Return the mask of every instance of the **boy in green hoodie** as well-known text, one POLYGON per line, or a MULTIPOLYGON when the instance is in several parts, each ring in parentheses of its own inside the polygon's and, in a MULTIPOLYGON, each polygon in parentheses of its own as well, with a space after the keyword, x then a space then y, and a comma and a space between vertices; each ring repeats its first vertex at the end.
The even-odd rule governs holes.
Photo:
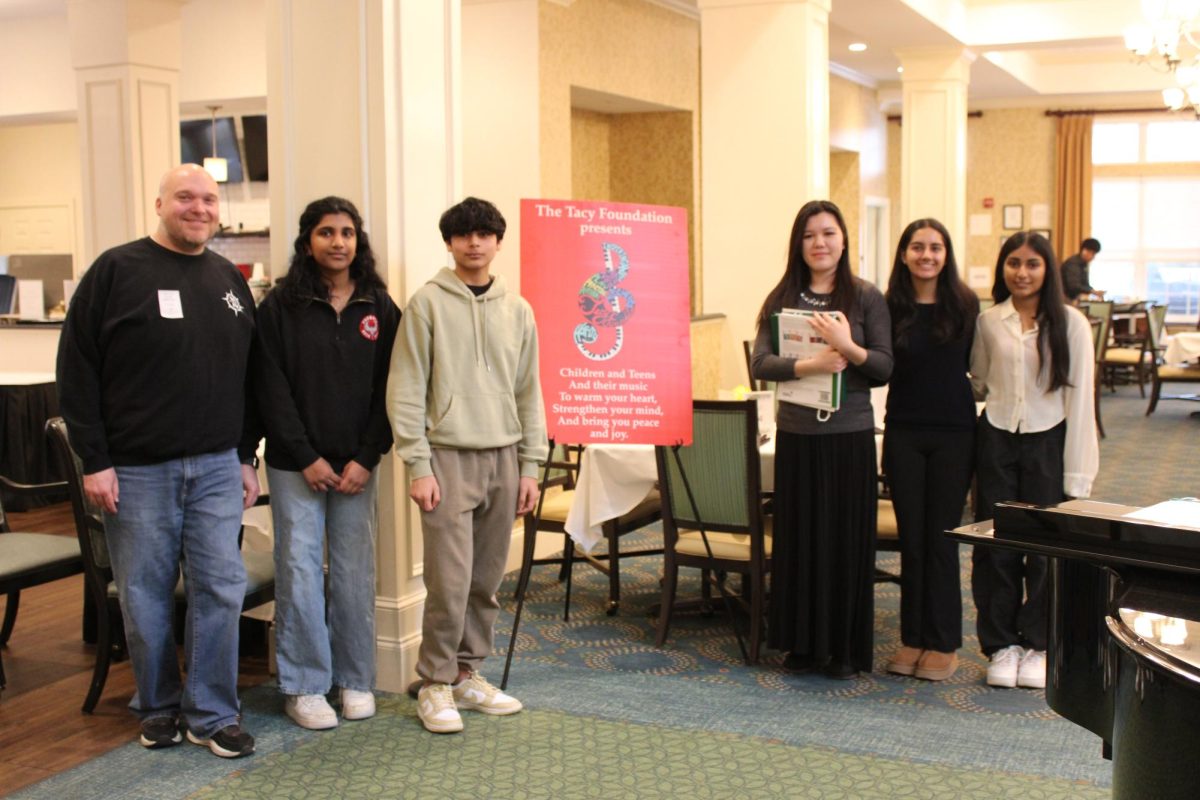
POLYGON ((495 595, 503 578, 514 519, 532 511, 538 499, 537 469, 549 454, 538 370, 538 340, 532 309, 522 297, 507 292, 503 277, 490 275, 490 265, 500 248, 507 223, 493 204, 470 196, 441 215, 439 226, 455 269, 443 268, 411 297, 394 344, 386 401, 399 453, 410 470, 410 497, 420 507, 424 546, 424 579, 427 591, 417 669, 423 683, 418 696, 418 714, 424 726, 435 734, 462 731, 461 708, 500 716, 521 711, 522 703, 488 683, 477 671, 493 644, 494 624, 500 606, 495 595))

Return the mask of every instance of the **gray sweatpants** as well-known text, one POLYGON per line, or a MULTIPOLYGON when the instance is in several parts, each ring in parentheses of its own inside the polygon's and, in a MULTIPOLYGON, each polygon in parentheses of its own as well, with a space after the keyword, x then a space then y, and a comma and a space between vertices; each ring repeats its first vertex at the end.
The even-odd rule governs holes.
POLYGON ((493 647, 494 624, 500 607, 496 595, 504 573, 517 506, 519 474, 516 445, 501 448, 484 450, 432 449, 432 467, 442 495, 439 505, 433 511, 421 513, 424 548, 424 580, 427 592, 423 620, 423 636, 416 669, 421 679, 441 683, 456 682, 460 663, 477 670, 493 647))

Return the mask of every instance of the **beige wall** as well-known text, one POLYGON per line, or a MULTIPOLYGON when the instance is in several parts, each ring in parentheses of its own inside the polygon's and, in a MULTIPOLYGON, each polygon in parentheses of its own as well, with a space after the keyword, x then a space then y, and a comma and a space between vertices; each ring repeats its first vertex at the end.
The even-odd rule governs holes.
POLYGON ((606 114, 578 109, 571 109, 571 198, 581 200, 612 201, 610 143, 612 135, 614 115, 606 114))
POLYGON ((860 157, 858 153, 850 152, 832 152, 830 156, 830 198, 842 211, 849 236, 847 244, 851 268, 857 275, 861 272, 859 259, 860 247, 862 192, 860 176, 860 157))
POLYGON ((0 206, 17 206, 33 203, 69 204, 72 210, 74 255, 76 255, 75 271, 77 275, 88 265, 78 263, 83 239, 80 200, 82 196, 78 125, 73 122, 0 126, 0 206))
POLYGON ((968 236, 967 248, 957 247, 961 267, 980 266, 994 267, 999 248, 1000 237, 1006 233, 1002 226, 1003 205, 1023 205, 1025 229, 1030 228, 1031 204, 1049 204, 1053 220, 1055 145, 1055 119, 1045 116, 1043 109, 984 110, 981 117, 968 119, 967 215, 988 214, 992 221, 992 236, 968 236), (988 210, 983 207, 984 197, 993 197, 994 207, 988 210))
MULTIPOLYGON (((572 198, 577 188, 595 188, 593 168, 577 183, 573 175, 574 153, 579 152, 571 139, 576 128, 585 137, 598 132, 586 126, 597 120, 584 118, 577 127, 572 113, 571 86, 575 86, 691 113, 691 142, 697 141, 699 92, 699 22, 642 0, 578 0, 568 6, 542 0, 540 4, 539 32, 541 195, 551 198, 572 198)), ((620 124, 622 135, 634 136, 659 122, 625 121, 620 124)), ((691 185, 698 181, 698 147, 692 145, 691 185)), ((695 203, 687 207, 690 221, 696 217, 695 203)))

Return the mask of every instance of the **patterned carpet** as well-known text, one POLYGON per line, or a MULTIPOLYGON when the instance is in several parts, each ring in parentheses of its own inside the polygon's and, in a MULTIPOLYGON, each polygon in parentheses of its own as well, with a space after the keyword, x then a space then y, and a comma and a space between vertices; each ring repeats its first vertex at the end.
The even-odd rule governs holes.
MULTIPOLYGON (((876 672, 848 682, 784 673, 773 652, 756 668, 743 667, 725 615, 676 614, 667 648, 655 649, 650 606, 657 602, 659 558, 624 561, 620 615, 604 615, 607 579, 588 567, 576 566, 571 622, 562 622, 562 589, 551 566, 537 569, 518 640, 509 690, 526 701, 527 711, 509 719, 467 713, 465 734, 438 738, 421 730, 408 697, 382 696, 377 718, 318 733, 300 730, 285 718, 272 687, 255 689, 244 696, 246 723, 259 739, 258 755, 238 762, 224 762, 193 746, 149 754, 134 743, 16 795, 29 798, 293 797, 622 798, 886 798, 897 797, 1046 798, 1107 797, 1111 774, 1096 737, 1059 718, 1046 707, 1042 691, 988 689, 974 633, 974 607, 965 594, 966 634, 959 672, 948 682, 934 683, 883 674, 880 667, 897 643, 898 587, 881 583, 876 592, 876 672)), ((1164 402, 1150 419, 1134 386, 1102 400, 1108 438, 1102 442, 1102 470, 1094 494, 1097 499, 1141 504, 1198 492, 1200 460, 1191 456, 1200 420, 1189 419, 1190 404, 1164 402)), ((487 670, 498 680, 512 618, 505 612, 497 635, 498 654, 487 670)), ((695 577, 680 586, 680 598, 696 595, 695 577)), ((883 555, 880 565, 896 568, 896 555, 883 555)), ((501 594, 510 606, 512 575, 501 594)), ((965 589, 969 554, 963 551, 965 589)))

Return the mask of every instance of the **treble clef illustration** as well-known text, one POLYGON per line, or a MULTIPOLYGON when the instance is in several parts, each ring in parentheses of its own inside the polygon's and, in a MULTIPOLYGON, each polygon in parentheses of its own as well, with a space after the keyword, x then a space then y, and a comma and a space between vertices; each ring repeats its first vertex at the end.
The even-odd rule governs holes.
POLYGON ((573 339, 580 352, 591 360, 602 361, 610 359, 620 351, 623 343, 623 323, 632 315, 636 304, 632 293, 617 286, 628 275, 629 261, 626 252, 619 245, 605 242, 602 246, 605 268, 588 279, 580 289, 578 303, 586 321, 575 327, 573 339), (614 328, 615 343, 606 350, 597 353, 590 348, 600 340, 600 328, 614 328))

